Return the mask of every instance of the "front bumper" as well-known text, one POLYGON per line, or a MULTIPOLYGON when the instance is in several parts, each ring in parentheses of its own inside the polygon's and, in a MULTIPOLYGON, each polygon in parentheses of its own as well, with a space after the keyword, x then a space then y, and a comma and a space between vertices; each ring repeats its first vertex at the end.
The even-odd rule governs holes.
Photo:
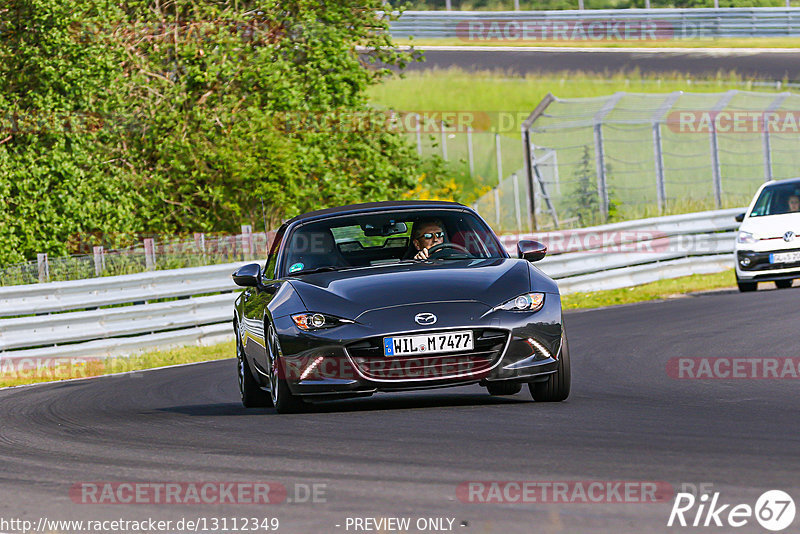
POLYGON ((405 306, 370 312, 359 317, 357 322, 311 333, 298 330, 288 317, 275 319, 282 353, 282 372, 292 393, 301 396, 327 398, 342 396, 367 395, 379 391, 395 391, 434 388, 502 381, 533 382, 541 380, 556 371, 561 348, 561 305, 559 294, 547 294, 543 308, 533 313, 501 311, 487 313, 488 308, 480 303, 468 301, 405 306), (474 350, 416 357, 387 357, 383 355, 382 340, 385 336, 437 333, 472 330, 475 345, 474 350), (434 326, 420 326, 413 322, 414 315, 423 312, 434 313, 439 319, 434 326))
POLYGON ((796 252, 800 252, 798 248, 784 249, 759 251, 747 250, 737 250, 735 254, 735 269, 737 278, 741 281, 773 281, 800 278, 800 262, 788 263, 770 263, 770 255, 774 253, 796 252))

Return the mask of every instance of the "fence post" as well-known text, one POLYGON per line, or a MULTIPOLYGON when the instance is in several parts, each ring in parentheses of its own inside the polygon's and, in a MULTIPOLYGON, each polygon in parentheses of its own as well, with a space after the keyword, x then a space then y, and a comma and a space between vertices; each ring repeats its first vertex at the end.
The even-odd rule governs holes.
POLYGON ((664 177, 664 167, 661 134, 661 124, 657 122, 653 124, 654 157, 656 176, 656 183, 657 201, 659 213, 663 213, 665 208, 665 203, 666 199, 664 177))
POLYGON ((598 193, 601 219, 606 220, 608 216, 608 195, 605 168, 604 150, 602 132, 602 122, 597 122, 594 126, 594 137, 598 193))
POLYGON ((494 196, 495 200, 496 222, 498 230, 500 232, 501 211, 500 206, 499 189, 502 184, 503 177, 502 172, 502 157, 499 134, 495 133, 495 140, 496 160, 498 184, 495 190, 494 196))
POLYGON ((144 238, 145 261, 145 265, 147 270, 153 270, 156 264, 154 238, 144 238))
POLYGON ((105 263, 104 246, 94 246, 93 251, 94 267, 96 276, 101 276, 105 269, 105 263))
POLYGON ((471 177, 474 176, 474 163, 473 140, 472 135, 473 131, 471 126, 467 126, 467 142, 468 154, 469 172, 471 177))
POLYGON ((525 168, 528 187, 528 191, 529 197, 528 201, 530 228, 532 232, 536 231, 538 228, 535 212, 536 195, 535 191, 534 172, 532 161, 533 156, 530 137, 530 132, 524 124, 522 130, 523 151, 525 159, 525 168))
POLYGON ((48 257, 47 253, 37 253, 38 275, 38 279, 40 283, 48 282, 50 278, 48 257))
POLYGON ((253 242, 252 237, 252 229, 251 225, 241 225, 241 231, 242 237, 241 241, 242 245, 242 255, 243 259, 248 259, 252 257, 253 253, 252 246, 253 242))
POLYGON ((783 93, 770 103, 761 117, 762 123, 762 136, 763 148, 765 181, 769 181, 773 179, 771 152, 771 142, 768 124, 770 115, 778 108, 789 95, 789 93, 783 93))
POLYGON ((602 131, 603 120, 610 113, 625 94, 624 92, 618 92, 609 98, 600 110, 594 115, 594 136, 598 190, 599 201, 602 220, 606 220, 608 216, 608 212, 609 198, 607 186, 605 160, 602 131))
POLYGON ((422 155, 421 131, 420 116, 419 114, 415 114, 415 125, 416 137, 417 149, 418 155, 422 155))
POLYGON ((517 228, 517 233, 522 233, 521 209, 519 195, 519 184, 518 177, 516 173, 512 173, 512 178, 514 194, 515 202, 515 212, 517 228))
POLYGON ((446 129, 444 121, 441 122, 441 138, 442 152, 442 156, 445 161, 448 161, 447 142, 446 129))
POLYGON ((712 164, 713 190, 714 189, 715 204, 717 209, 721 209, 722 201, 722 193, 721 174, 719 157, 717 133, 714 123, 716 121, 710 121, 710 144, 712 164))
POLYGON ((501 184, 503 179, 502 160, 502 155, 500 142, 500 138, 499 134, 495 133, 495 141, 496 159, 496 163, 498 180, 498 184, 501 184))
POLYGON ((656 186, 658 209, 661 214, 666 208, 666 194, 664 176, 664 166, 661 123, 666 115, 681 95, 683 93, 677 90, 666 97, 652 117, 654 146, 654 160, 656 175, 656 186))
MULTIPOLYGON (((713 119, 710 123, 710 142, 712 165, 713 186, 716 206, 719 210, 722 205, 722 193, 721 172, 719 155, 718 140, 715 122, 713 119)), ((728 90, 725 94, 714 106, 712 110, 712 116, 715 116, 726 107, 738 92, 737 90, 728 90)))
POLYGON ((199 252, 204 256, 206 251, 205 242, 205 233, 194 233, 195 246, 199 252))

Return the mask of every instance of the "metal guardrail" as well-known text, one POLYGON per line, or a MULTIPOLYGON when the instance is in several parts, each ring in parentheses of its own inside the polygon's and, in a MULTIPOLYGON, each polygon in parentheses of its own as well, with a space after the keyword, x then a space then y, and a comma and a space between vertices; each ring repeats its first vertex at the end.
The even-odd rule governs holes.
POLYGON ((620 40, 651 40, 736 37, 790 37, 800 35, 800 8, 764 8, 625 9, 542 11, 479 12, 473 11, 407 11, 390 24, 390 32, 394 38, 458 38, 466 42, 483 41, 544 41, 549 40, 594 41, 603 39, 620 40), (626 30, 626 24, 636 30, 626 30), (618 22, 623 26, 612 26, 618 22))
MULTIPOLYGON (((230 275, 241 263, 228 264, 121 276, 0 288, 0 322, 0 359, 47 358, 107 357, 167 346, 215 342, 232 339, 232 304, 236 294, 230 275), (151 302, 171 298, 179 299, 165 302, 151 302)), ((732 266, 733 231, 737 226, 733 217, 743 209, 726 210, 631 221, 569 231, 501 236, 504 244, 514 256, 517 239, 534 239, 558 245, 553 253, 536 265, 558 281, 562 293, 616 288, 696 273, 716 272, 732 266)))
POLYGON ((516 242, 523 239, 538 240, 550 248, 548 256, 536 264, 542 271, 558 281, 560 290, 564 294, 581 291, 596 291, 602 289, 612 289, 694 274, 693 267, 698 267, 698 273, 718 272, 732 267, 735 233, 738 226, 734 219, 735 215, 744 212, 745 207, 722 210, 670 216, 615 223, 588 228, 545 233, 504 235, 500 238, 510 255, 516 255, 516 242))

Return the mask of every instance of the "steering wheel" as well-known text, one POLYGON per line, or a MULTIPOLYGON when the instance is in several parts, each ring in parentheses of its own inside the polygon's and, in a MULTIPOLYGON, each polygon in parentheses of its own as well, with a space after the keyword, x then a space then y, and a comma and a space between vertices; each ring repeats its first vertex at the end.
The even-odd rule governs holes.
POLYGON ((447 242, 438 244, 428 249, 429 258, 440 251, 445 249, 450 248, 466 254, 470 257, 472 257, 472 253, 467 249, 465 247, 455 243, 447 242))

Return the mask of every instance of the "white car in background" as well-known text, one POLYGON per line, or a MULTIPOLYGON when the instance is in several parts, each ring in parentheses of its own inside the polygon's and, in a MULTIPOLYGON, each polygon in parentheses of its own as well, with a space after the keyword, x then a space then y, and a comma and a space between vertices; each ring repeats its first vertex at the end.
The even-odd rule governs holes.
POLYGON ((736 220, 742 223, 737 234, 735 249, 735 269, 739 290, 743 292, 756 290, 758 281, 773 281, 779 289, 791 287, 794 278, 800 278, 800 178, 784 180, 767 182, 760 187, 747 211, 736 216, 736 220))

